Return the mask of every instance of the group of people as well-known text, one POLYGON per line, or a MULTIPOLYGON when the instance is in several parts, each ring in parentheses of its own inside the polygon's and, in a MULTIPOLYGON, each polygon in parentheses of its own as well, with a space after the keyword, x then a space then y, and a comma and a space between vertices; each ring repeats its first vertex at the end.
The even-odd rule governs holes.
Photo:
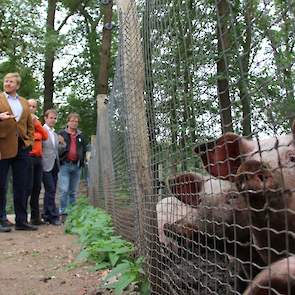
POLYGON ((44 119, 45 123, 43 127, 36 114, 37 108, 37 101, 33 99, 27 100, 17 94, 21 84, 21 76, 17 73, 9 73, 4 76, 3 91, 0 95, 0 232, 9 232, 14 225, 16 230, 37 230, 39 225, 46 223, 60 225, 66 219, 68 205, 75 203, 80 178, 81 168, 85 163, 86 145, 85 139, 78 127, 80 118, 77 113, 69 113, 66 128, 56 134, 54 127, 57 121, 57 110, 49 109, 45 112, 44 119), (6 210, 9 168, 12 172, 13 199, 15 215, 15 224, 8 220, 6 210), (42 215, 39 208, 39 199, 42 180, 44 187, 45 195, 42 215), (60 193, 60 209, 56 204, 56 197, 57 185, 60 193), (30 222, 28 218, 28 203, 30 204, 31 214, 30 222))

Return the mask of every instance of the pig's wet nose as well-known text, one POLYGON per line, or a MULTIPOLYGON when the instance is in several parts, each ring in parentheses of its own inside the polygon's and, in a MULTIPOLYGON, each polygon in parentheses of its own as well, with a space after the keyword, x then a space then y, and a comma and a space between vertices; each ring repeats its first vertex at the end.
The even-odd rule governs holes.
POLYGON ((246 184, 245 182, 242 182, 240 186, 240 188, 243 192, 244 191, 247 189, 246 184))

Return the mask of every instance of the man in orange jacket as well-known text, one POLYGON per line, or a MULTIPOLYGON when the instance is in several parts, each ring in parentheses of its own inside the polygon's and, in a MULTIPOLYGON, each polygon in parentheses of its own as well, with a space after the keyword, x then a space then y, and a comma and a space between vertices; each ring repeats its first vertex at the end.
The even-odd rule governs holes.
POLYGON ((34 99, 29 99, 28 102, 34 126, 34 142, 32 150, 29 154, 30 158, 30 162, 29 181, 27 191, 27 200, 30 198, 31 218, 30 223, 33 225, 39 225, 43 224, 40 216, 39 203, 39 198, 41 189, 42 173, 42 140, 48 140, 48 132, 43 128, 41 123, 35 114, 37 110, 37 101, 34 99))

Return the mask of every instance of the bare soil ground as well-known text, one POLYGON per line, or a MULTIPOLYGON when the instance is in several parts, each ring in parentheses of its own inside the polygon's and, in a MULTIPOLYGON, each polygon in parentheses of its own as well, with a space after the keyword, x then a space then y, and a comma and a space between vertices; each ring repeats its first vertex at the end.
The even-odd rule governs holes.
POLYGON ((71 267, 80 251, 80 247, 75 236, 64 234, 64 226, 42 225, 39 230, 34 232, 22 231, 13 231, 9 233, 0 233, 0 295, 85 295, 89 295, 104 294, 97 290, 103 273, 90 272, 90 265, 81 265, 73 269, 71 267))

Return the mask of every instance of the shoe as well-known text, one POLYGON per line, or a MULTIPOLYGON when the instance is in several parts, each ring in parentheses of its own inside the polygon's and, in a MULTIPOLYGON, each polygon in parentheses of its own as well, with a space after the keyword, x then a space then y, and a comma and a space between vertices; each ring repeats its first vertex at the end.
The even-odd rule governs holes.
POLYGON ((0 224, 4 227, 13 227, 14 225, 14 223, 13 223, 7 219, 0 222, 0 224))
POLYGON ((11 228, 9 227, 5 227, 0 224, 0 232, 11 232, 11 228))
POLYGON ((60 226, 61 224, 60 220, 53 220, 49 222, 51 223, 50 224, 57 226, 60 226))
POLYGON ((30 222, 31 225, 37 225, 38 226, 39 225, 43 225, 47 223, 45 222, 40 219, 31 219, 30 222))
POLYGON ((67 214, 61 214, 61 223, 65 223, 65 222, 67 218, 67 214))
POLYGON ((15 230, 33 231, 38 230, 38 227, 33 225, 31 225, 27 223, 24 223, 20 224, 16 224, 15 226, 15 230))

